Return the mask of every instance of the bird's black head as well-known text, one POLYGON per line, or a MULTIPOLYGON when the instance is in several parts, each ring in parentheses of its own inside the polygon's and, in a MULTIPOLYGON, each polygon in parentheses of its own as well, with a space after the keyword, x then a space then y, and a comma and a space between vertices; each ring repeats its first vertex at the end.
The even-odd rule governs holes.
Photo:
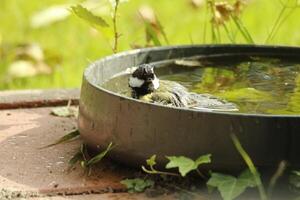
POLYGON ((159 85, 159 81, 154 72, 153 66, 152 66, 149 64, 144 64, 142 65, 141 65, 133 72, 129 78, 129 87, 131 87, 133 91, 133 96, 134 98, 138 98, 140 96, 151 93, 152 92, 157 89, 158 89, 159 85))

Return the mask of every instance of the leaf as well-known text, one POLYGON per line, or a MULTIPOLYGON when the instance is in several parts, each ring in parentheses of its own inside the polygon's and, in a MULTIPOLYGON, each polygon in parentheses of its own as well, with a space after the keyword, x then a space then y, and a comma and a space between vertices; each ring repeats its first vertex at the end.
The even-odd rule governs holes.
POLYGON ((94 157, 87 161, 86 166, 89 166, 97 163, 103 159, 109 151, 113 148, 112 146, 112 142, 111 142, 106 149, 94 157))
POLYGON ((55 116, 64 117, 70 117, 74 116, 77 117, 78 115, 78 109, 76 108, 71 107, 67 106, 65 107, 54 108, 51 110, 51 114, 55 116))
POLYGON ((149 159, 146 160, 147 165, 149 165, 150 167, 154 167, 152 166, 156 165, 156 155, 152 155, 149 159))
POLYGON ((161 46, 161 43, 158 37, 158 34, 157 33, 151 25, 150 23, 145 21, 144 23, 146 28, 146 35, 147 41, 152 41, 154 45, 159 46, 161 46))
POLYGON ((33 14, 33 15, 30 20, 30 26, 33 28, 38 28, 50 25, 56 22, 64 20, 70 15, 70 12, 68 12, 67 8, 70 6, 66 4, 67 5, 60 5, 52 6, 33 14))
POLYGON ((39 148, 42 149, 57 145, 63 143, 64 143, 71 140, 76 138, 76 137, 80 136, 80 134, 78 130, 79 129, 74 130, 62 137, 55 142, 44 147, 39 148))
POLYGON ((98 16, 95 15, 87 9, 80 5, 75 5, 77 6, 72 6, 71 9, 75 15, 76 15, 80 18, 90 23, 91 25, 101 27, 109 27, 108 23, 102 18, 98 16))
POLYGON ((244 192, 247 187, 255 187, 256 183, 253 176, 251 172, 247 169, 237 178, 233 176, 217 173, 213 173, 211 174, 211 178, 208 180, 207 185, 213 187, 217 187, 217 188, 221 194, 223 200, 232 200, 234 199, 244 192))
POLYGON ((133 193, 138 192, 142 192, 147 188, 151 187, 155 184, 154 183, 152 180, 146 179, 145 180, 140 178, 137 178, 133 179, 126 179, 121 181, 121 184, 125 185, 128 191, 128 192, 133 193))
POLYGON ((81 151, 78 151, 69 161, 69 165, 72 167, 73 166, 78 162, 82 160, 83 158, 81 151))
POLYGON ((297 171, 296 170, 292 171, 293 175, 294 173, 295 175, 300 177, 300 171, 297 171))
POLYGON ((13 78, 19 78, 32 77, 38 74, 38 71, 33 62, 24 60, 17 60, 19 61, 14 61, 8 68, 8 76, 12 77, 13 78))
POLYGON ((178 167, 179 169, 180 174, 184 177, 188 173, 198 168, 200 164, 210 163, 211 161, 210 157, 212 156, 209 154, 207 155, 201 156, 195 161, 189 158, 182 156, 177 157, 175 156, 170 156, 166 158, 170 161, 166 166, 167 169, 174 168, 178 167))
POLYGON ((292 171, 291 175, 289 177, 289 182, 292 187, 297 190, 299 190, 300 188, 300 171, 292 171))

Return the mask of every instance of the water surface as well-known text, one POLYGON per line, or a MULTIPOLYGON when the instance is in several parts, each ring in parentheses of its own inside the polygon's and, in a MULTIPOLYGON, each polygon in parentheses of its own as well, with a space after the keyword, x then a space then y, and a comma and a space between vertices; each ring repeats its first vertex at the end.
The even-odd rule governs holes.
MULTIPOLYGON (((280 59, 267 57, 236 57, 221 58, 214 57, 210 58, 189 58, 169 61, 162 63, 155 63, 156 67, 155 71, 159 78, 163 80, 170 80, 178 82, 188 88, 191 92, 212 94, 237 104, 239 108, 239 112, 246 113, 277 114, 286 114, 295 115, 300 114, 300 63, 290 58, 288 62, 280 59)), ((108 89, 126 95, 130 95, 130 89, 128 86, 128 74, 116 77, 110 80, 102 86, 108 89)))

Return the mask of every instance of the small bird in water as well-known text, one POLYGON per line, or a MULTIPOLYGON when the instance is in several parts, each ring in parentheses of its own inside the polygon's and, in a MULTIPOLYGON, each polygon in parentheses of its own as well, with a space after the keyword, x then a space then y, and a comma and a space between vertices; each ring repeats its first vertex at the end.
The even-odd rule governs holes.
POLYGON ((177 82, 165 80, 159 80, 154 72, 153 66, 149 64, 142 64, 130 75, 129 80, 129 87, 132 89, 131 94, 132 97, 143 101, 171 106, 179 107, 194 108, 199 110, 216 111, 238 111, 238 107, 234 104, 218 98, 212 95, 208 94, 200 94, 189 92, 187 88, 177 82))

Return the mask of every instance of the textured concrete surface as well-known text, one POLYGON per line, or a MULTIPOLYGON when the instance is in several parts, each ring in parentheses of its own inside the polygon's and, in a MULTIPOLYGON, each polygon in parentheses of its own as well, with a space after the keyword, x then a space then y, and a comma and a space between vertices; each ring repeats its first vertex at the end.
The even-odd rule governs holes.
POLYGON ((87 176, 79 165, 73 171, 68 171, 68 160, 78 151, 81 141, 77 140, 67 143, 43 149, 38 148, 54 142, 60 137, 72 130, 76 128, 76 120, 73 118, 65 118, 50 115, 51 108, 36 108, 34 109, 27 109, 5 110, 0 111, 0 194, 8 194, 12 196, 22 196, 26 197, 44 195, 56 195, 61 194, 66 195, 70 195, 94 193, 101 193, 117 191, 123 191, 124 187, 119 183, 127 174, 119 170, 114 170, 108 163, 100 165, 98 168, 93 170, 91 175, 87 176))

